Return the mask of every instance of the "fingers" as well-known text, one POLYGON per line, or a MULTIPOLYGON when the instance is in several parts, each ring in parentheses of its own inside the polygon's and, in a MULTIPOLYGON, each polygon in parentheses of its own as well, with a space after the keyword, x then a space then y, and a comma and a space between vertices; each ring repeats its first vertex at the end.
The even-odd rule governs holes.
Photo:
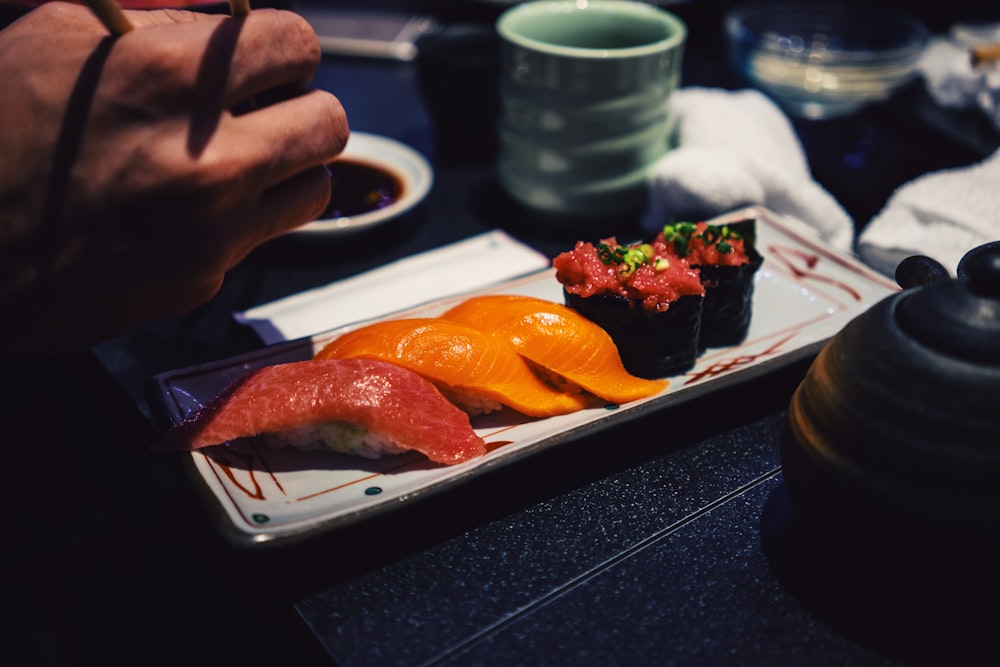
POLYGON ((232 239, 241 239, 244 245, 228 248, 237 255, 228 261, 231 266, 255 246, 318 218, 330 201, 331 183, 326 164, 342 151, 348 137, 346 119, 336 98, 320 91, 313 91, 305 95, 240 117, 233 117, 218 130, 222 141, 213 148, 212 156, 223 156, 228 163, 241 165, 238 188, 233 180, 228 181, 230 190, 245 193, 241 202, 231 202, 237 215, 227 217, 232 239))
MULTIPOLYGON (((188 257, 186 267, 195 274, 207 276, 222 275, 241 261, 255 248, 264 243, 318 218, 328 205, 331 189, 330 177, 324 167, 312 167, 290 178, 263 192, 242 215, 228 220, 228 226, 218 224, 212 229, 215 239, 203 239, 196 254, 188 257)), ((220 218, 216 218, 216 224, 224 221, 220 218)))
MULTIPOLYGON (((85 32, 106 35, 107 29, 92 11, 81 4, 52 0, 36 7, 30 12, 6 28, 12 33, 43 32, 85 32)), ((226 17, 182 10, 124 10, 124 15, 133 26, 137 28, 146 26, 194 22, 200 20, 216 22, 226 17)))
MULTIPOLYGON (((268 9, 256 10, 246 17, 234 18, 223 15, 167 9, 163 10, 125 10, 126 17, 136 28, 120 38, 116 49, 125 59, 134 59, 146 66, 157 81, 158 90, 189 101, 193 86, 196 95, 208 95, 225 108, 231 108, 243 101, 278 87, 301 87, 308 83, 320 61, 321 52, 315 32, 305 19, 293 12, 268 9)), ((107 31, 88 8, 63 2, 49 2, 37 8, 7 29, 10 34, 37 32, 77 32, 104 35, 107 31)))
POLYGON ((129 13, 141 26, 124 34, 116 40, 111 56, 119 73, 127 73, 119 78, 123 93, 145 96, 147 101, 166 109, 189 109, 192 105, 213 113, 233 108, 244 101, 276 88, 303 89, 319 65, 321 53, 315 33, 305 20, 293 12, 263 9, 241 18, 161 10, 163 11, 129 13))
POLYGON ((349 137, 349 129, 346 115, 338 99, 326 91, 312 90, 301 95, 237 117, 231 117, 218 129, 220 146, 225 146, 230 158, 257 170, 257 180, 263 188, 272 187, 309 167, 325 165, 342 151, 349 137))
MULTIPOLYGON (((227 25, 238 25, 239 32, 225 95, 226 108, 232 108, 241 102, 278 88, 302 88, 311 80, 323 56, 315 32, 305 19, 295 13, 275 10, 259 10, 244 18, 231 20, 227 25)), ((217 42, 224 50, 225 40, 217 36, 217 42)))
POLYGON ((106 34, 106 29, 91 11, 80 5, 57 1, 42 4, 9 25, 4 31, 6 35, 20 35, 32 33, 65 32, 88 32, 96 34, 106 34))
POLYGON ((323 212, 328 204, 331 190, 330 178, 325 168, 318 167, 309 169, 280 183, 263 194, 253 214, 257 219, 258 229, 266 236, 261 240, 267 240, 281 235, 297 227, 317 219, 323 212))
POLYGON ((328 203, 330 183, 323 167, 344 149, 349 133, 346 113, 335 96, 323 91, 304 89, 320 63, 321 53, 315 32, 305 19, 293 12, 263 9, 241 18, 171 10, 127 12, 136 29, 119 38, 110 55, 137 75, 109 95, 110 99, 127 99, 130 94, 147 97, 150 118, 157 118, 157 109, 189 118, 186 158, 198 163, 210 188, 225 192, 218 197, 236 213, 232 223, 241 226, 244 239, 259 235, 265 240, 318 217, 328 203), (249 97, 265 101, 275 89, 295 92, 249 112, 234 115, 231 110, 249 97), (238 210, 256 199, 256 204, 242 216, 238 210))
MULTIPOLYGON (((258 10, 248 16, 235 19, 223 17, 215 21, 205 21, 197 27, 202 29, 203 48, 195 51, 199 56, 195 95, 205 97, 220 97, 222 108, 232 109, 248 99, 259 97, 275 89, 285 88, 295 90, 305 87, 314 74, 320 62, 321 52, 316 34, 306 20, 292 12, 273 10, 258 10)), ((165 18, 178 19, 187 13, 165 13, 165 18)))
POLYGON ((125 17, 137 28, 159 25, 180 24, 202 21, 212 23, 217 23, 228 18, 223 15, 175 9, 152 9, 148 10, 124 10, 125 17))
POLYGON ((337 97, 322 91, 311 91, 295 98, 240 116, 228 116, 217 130, 200 163, 207 175, 205 182, 212 183, 228 213, 218 219, 228 221, 226 239, 241 239, 239 247, 229 243, 229 251, 235 254, 227 264, 232 265, 256 245, 315 219, 324 211, 329 201, 331 185, 326 165, 342 151, 350 134, 346 117, 337 97))

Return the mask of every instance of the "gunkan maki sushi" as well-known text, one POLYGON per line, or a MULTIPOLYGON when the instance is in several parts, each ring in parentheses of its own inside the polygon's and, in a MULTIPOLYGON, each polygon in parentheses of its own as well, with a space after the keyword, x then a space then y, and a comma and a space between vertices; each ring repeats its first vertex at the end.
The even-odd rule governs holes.
POLYGON ((699 270, 702 282, 706 289, 699 338, 699 349, 738 344, 746 338, 752 315, 754 276, 763 263, 763 258, 755 247, 755 219, 720 225, 710 225, 705 222, 682 222, 665 225, 656 239, 667 245, 675 254, 686 259, 691 266, 699 270))
POLYGON ((562 283, 566 304, 605 329, 615 342, 625 368, 634 375, 649 379, 670 376, 690 369, 697 360, 699 335, 705 290, 698 272, 684 259, 672 253, 662 240, 647 243, 622 245, 613 236, 595 244, 578 240, 573 250, 561 253, 553 259, 557 279, 562 283))

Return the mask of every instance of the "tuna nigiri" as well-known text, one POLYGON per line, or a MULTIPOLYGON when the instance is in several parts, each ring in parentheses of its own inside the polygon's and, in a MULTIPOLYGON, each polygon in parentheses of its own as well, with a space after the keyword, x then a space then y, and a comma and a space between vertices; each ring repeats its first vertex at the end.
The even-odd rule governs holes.
POLYGON ((330 342, 316 354, 316 359, 357 358, 377 358, 399 364, 417 372, 436 384, 446 396, 471 414, 480 414, 506 406, 531 417, 545 417, 573 412, 587 406, 590 402, 582 392, 570 393, 559 390, 536 375, 527 361, 507 342, 466 325, 439 318, 406 318, 377 322, 346 333, 330 342))
POLYGON ((444 313, 442 318, 466 324, 502 337, 511 342, 517 351, 532 362, 606 400, 621 403, 651 396, 665 389, 669 383, 665 380, 644 379, 632 375, 625 369, 617 348, 610 335, 597 324, 562 304, 522 295, 487 295, 468 299, 444 313))
POLYGON ((250 371, 166 434, 160 449, 189 451, 252 436, 263 436, 267 444, 305 449, 325 449, 372 458, 415 450, 437 463, 456 464, 486 454, 485 442, 472 429, 468 415, 446 399, 432 383, 410 370, 380 360, 348 360, 310 360, 274 365, 250 371))

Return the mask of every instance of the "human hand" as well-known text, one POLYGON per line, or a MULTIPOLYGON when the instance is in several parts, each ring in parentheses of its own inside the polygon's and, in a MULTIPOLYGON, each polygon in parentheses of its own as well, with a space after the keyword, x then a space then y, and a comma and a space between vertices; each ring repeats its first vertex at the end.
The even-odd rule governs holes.
POLYGON ((114 40, 84 7, 53 2, 39 7, 0 33, 0 126, 4 127, 4 150, 0 156, 0 301, 5 321, 19 323, 0 332, 2 355, 20 357, 54 353, 95 342, 139 324, 183 313, 209 299, 219 288, 225 274, 256 246, 317 217, 326 207, 331 187, 324 165, 342 150, 349 133, 346 115, 334 95, 305 88, 322 56, 315 33, 301 17, 289 12, 261 9, 242 19, 173 10, 125 11, 135 29, 114 40))

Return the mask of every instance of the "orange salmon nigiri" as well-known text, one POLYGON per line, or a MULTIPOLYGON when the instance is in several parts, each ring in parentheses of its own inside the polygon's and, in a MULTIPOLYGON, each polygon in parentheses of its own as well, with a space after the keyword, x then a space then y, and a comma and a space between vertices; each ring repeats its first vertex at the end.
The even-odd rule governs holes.
POLYGON ((512 295, 489 295, 467 299, 443 314, 442 318, 470 325, 509 340, 518 352, 530 360, 607 401, 622 403, 654 395, 667 387, 669 381, 645 379, 631 375, 624 367, 618 350, 609 334, 597 324, 564 305, 528 296, 512 295))
POLYGON ((570 413, 588 406, 585 394, 563 392, 548 384, 536 375, 526 360, 507 342, 466 325, 438 318, 408 318, 377 322, 346 333, 327 344, 316 355, 316 359, 359 358, 375 358, 399 364, 420 374, 435 384, 446 396, 471 414, 479 414, 507 406, 528 416, 543 417, 570 413))

